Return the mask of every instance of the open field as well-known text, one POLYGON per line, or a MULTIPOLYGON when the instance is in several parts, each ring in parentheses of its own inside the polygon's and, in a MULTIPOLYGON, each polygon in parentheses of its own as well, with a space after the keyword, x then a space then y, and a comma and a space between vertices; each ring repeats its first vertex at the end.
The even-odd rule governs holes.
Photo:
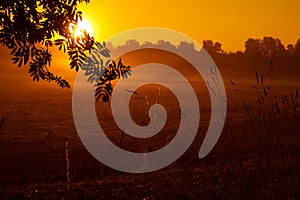
MULTIPOLYGON (((229 106, 224 130, 219 141, 211 153, 206 158, 199 160, 197 156, 208 122, 206 112, 210 113, 206 103, 200 105, 203 115, 201 119, 199 133, 191 146, 183 156, 171 165, 161 170, 145 174, 129 174, 116 171, 109 168, 99 162, 90 155, 80 141, 73 123, 71 104, 71 90, 62 91, 52 86, 40 84, 33 84, 18 97, 11 99, 1 98, 2 111, 5 115, 5 121, 3 126, 0 130, 0 174, 0 199, 75 199, 106 199, 110 198, 127 199, 256 199, 299 199, 300 195, 300 138, 299 97, 293 105, 289 94, 296 91, 295 86, 284 86, 273 89, 279 93, 286 92, 290 102, 280 103, 280 113, 272 114, 268 109, 268 103, 257 104, 257 91, 252 87, 252 83, 233 86, 226 82, 226 88, 229 106), (70 192, 67 189, 65 141, 69 141, 70 185, 70 192), (296 111, 292 108, 296 104, 296 111)), ((155 149, 166 144, 172 137, 172 128, 176 129, 176 125, 169 124, 162 134, 154 139, 158 142, 144 141, 136 142, 125 136, 123 147, 133 150, 140 151, 155 149)), ((112 126, 110 122, 102 121, 102 125, 110 139, 117 144, 121 135, 120 131, 112 126)), ((96 108, 106 107, 105 103, 100 103, 96 108)), ((101 119, 101 111, 98 118, 101 119)))
MULTIPOLYGON (((135 51, 135 56, 123 58, 124 62, 134 66, 159 60, 164 64, 173 67, 186 76, 193 86, 199 101, 201 117, 198 133, 192 145, 181 158, 164 169, 146 174, 128 174, 111 169, 98 161, 88 152, 79 139, 72 116, 72 90, 60 90, 54 85, 43 83, 33 83, 28 79, 15 76, 3 76, 1 80, 0 116, 6 118, 0 130, 0 199, 7 199, 199 199, 300 199, 300 136, 300 106, 298 73, 291 73, 294 69, 278 68, 286 73, 275 72, 271 78, 265 68, 259 68, 256 79, 255 68, 241 68, 235 65, 219 68, 223 77, 227 94, 228 109, 224 129, 218 142, 210 154, 202 160, 197 156, 209 123, 210 111, 210 103, 208 92, 201 77, 192 70, 184 60, 161 51, 156 54, 151 50, 135 51), (65 148, 68 141, 68 149, 65 148)), ((175 96, 166 88, 156 85, 150 85, 140 88, 136 91, 139 95, 132 95, 129 108, 133 120, 141 126, 149 123, 146 98, 150 105, 157 101, 158 87, 160 90, 159 103, 166 107, 168 115, 167 123, 160 133, 150 138, 144 139, 133 138, 126 134, 121 145, 122 130, 117 127, 111 116, 109 103, 96 103, 98 120, 110 140, 121 148, 135 152, 147 152, 159 149, 170 142, 175 135, 180 121, 179 106, 175 96)), ((69 74, 69 77, 74 78, 74 74, 69 74)))

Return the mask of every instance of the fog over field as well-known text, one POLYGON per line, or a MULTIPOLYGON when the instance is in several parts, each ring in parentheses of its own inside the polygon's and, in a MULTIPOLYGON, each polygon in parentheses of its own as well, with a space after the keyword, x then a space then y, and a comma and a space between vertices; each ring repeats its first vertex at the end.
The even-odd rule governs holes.
MULTIPOLYGON (((209 125, 211 116, 209 91, 203 79, 189 62, 175 54, 160 50, 152 49, 157 45, 163 45, 180 50, 188 50, 196 57, 202 53, 193 49, 193 44, 183 43, 177 47, 162 41, 158 44, 146 43, 146 49, 133 51, 121 57, 123 62, 134 67, 147 63, 157 62, 171 67, 181 73, 190 83, 198 99, 200 110, 200 116, 198 133, 190 148, 176 161, 164 169, 141 175, 125 173, 114 170, 97 161, 86 149, 80 140, 75 127, 72 114, 72 89, 59 89, 56 85, 43 82, 34 84, 27 74, 27 67, 17 69, 9 60, 9 52, 1 49, 0 80, 0 117, 5 119, 0 131, 0 197, 9 198, 38 198, 55 199, 62 196, 68 196, 73 199, 80 198, 92 199, 99 195, 103 198, 125 198, 132 195, 139 199, 143 198, 154 199, 163 196, 174 199, 181 199, 195 197, 202 199, 230 199, 234 193, 236 199, 277 199, 299 199, 300 156, 299 115, 300 106, 299 91, 299 69, 295 67, 300 63, 287 55, 284 59, 287 65, 277 57, 268 57, 259 59, 243 53, 212 53, 211 55, 223 78, 227 97, 227 111, 224 129, 218 142, 210 154, 203 159, 198 159, 198 152, 209 125), (71 193, 67 191, 67 182, 66 167, 69 163, 71 193), (274 71, 270 73, 270 62, 274 71), (66 154, 66 141, 68 145, 66 154)), ((129 106, 129 111, 133 121, 140 126, 146 126, 150 121, 148 114, 149 106, 158 103, 165 107, 167 114, 166 124, 158 134, 149 138, 141 139, 126 134, 122 140, 122 128, 117 126, 112 116, 110 102, 95 102, 98 120, 108 138, 116 145, 128 151, 144 153, 157 150, 169 143, 175 137, 180 121, 180 106, 176 97, 168 88, 158 84, 147 84, 134 91, 128 90, 131 95, 129 106)), ((51 64, 73 84, 77 74, 62 68, 67 66, 66 57, 56 57, 51 64)), ((168 83, 179 87, 179 82, 166 74, 158 74, 151 67, 145 76, 165 79, 168 83)), ((136 45, 143 45, 131 40, 125 47, 109 47, 117 51, 136 45)), ((113 82, 114 87, 119 82, 113 82)))

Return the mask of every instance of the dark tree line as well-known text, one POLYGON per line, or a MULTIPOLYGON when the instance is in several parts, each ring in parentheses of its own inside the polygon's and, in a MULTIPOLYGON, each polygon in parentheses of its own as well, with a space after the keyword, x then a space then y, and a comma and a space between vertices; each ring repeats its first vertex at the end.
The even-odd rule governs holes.
POLYGON ((254 65, 261 66, 268 65, 270 61, 277 66, 294 67, 298 67, 300 70, 300 39, 297 40, 296 44, 291 44, 284 46, 280 39, 271 37, 265 37, 262 39, 258 39, 250 38, 246 41, 244 45, 245 49, 243 51, 231 52, 227 52, 222 49, 222 44, 218 42, 214 42, 211 40, 203 40, 203 46, 206 50, 213 58, 218 64, 226 66, 227 65, 241 65, 245 66, 249 65, 253 66, 254 65))
POLYGON ((235 53, 231 53, 225 52, 222 48, 222 44, 218 42, 215 42, 215 43, 211 40, 204 40, 202 46, 205 48, 207 52, 213 55, 218 54, 245 54, 249 56, 258 57, 262 57, 271 56, 275 57, 294 56, 299 56, 300 54, 300 40, 299 38, 295 45, 291 44, 290 44, 285 47, 280 40, 281 39, 270 37, 265 37, 262 39, 256 39, 250 38, 246 41, 244 45, 245 49, 244 51, 239 51, 235 53))

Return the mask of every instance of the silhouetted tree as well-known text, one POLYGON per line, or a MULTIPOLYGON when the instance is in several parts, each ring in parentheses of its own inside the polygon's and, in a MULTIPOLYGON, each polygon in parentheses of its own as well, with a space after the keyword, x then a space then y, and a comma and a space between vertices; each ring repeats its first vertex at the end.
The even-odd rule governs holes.
POLYGON ((182 40, 178 46, 178 49, 181 50, 191 53, 195 51, 195 48, 193 43, 190 43, 183 41, 182 40))
POLYGON ((262 39, 255 39, 249 38, 245 43, 245 54, 249 55, 247 56, 252 56, 256 57, 261 56, 266 57, 270 56, 277 57, 282 56, 286 54, 286 50, 284 46, 281 41, 277 38, 276 39, 272 37, 265 37, 261 40, 262 39))
POLYGON ((249 38, 245 43, 245 54, 251 56, 257 56, 261 55, 261 41, 258 39, 249 38))
POLYGON ((214 42, 211 40, 204 40, 203 43, 202 47, 209 53, 213 53, 214 51, 214 42))
POLYGON ((131 39, 133 40, 126 41, 126 46, 129 46, 133 48, 138 48, 140 46, 138 41, 135 40, 135 39, 131 39))
POLYGON ((284 46, 281 41, 277 38, 275 39, 271 37, 264 37, 261 43, 261 47, 262 51, 261 53, 266 56, 270 56, 274 57, 282 56, 284 55, 286 51, 284 46))
POLYGON ((224 53, 223 49, 222 48, 222 44, 218 42, 216 42, 214 46, 215 52, 218 53, 224 53))
POLYGON ((289 55, 295 55, 295 53, 296 49, 294 45, 290 44, 288 45, 287 46, 287 51, 289 55))
POLYGON ((202 45, 205 50, 210 54, 222 54, 225 52, 222 49, 222 44, 218 42, 215 43, 211 40, 204 40, 203 43, 203 45, 202 45))
MULTIPOLYGON (((1 1, 0 6, 0 43, 10 49, 13 62, 19 67, 25 65, 29 65, 29 74, 33 77, 33 81, 45 80, 49 82, 54 81, 60 88, 70 87, 69 83, 60 76, 54 75, 49 69, 52 59, 52 55, 50 50, 53 45, 57 46, 59 50, 68 53, 70 61, 70 68, 78 71, 89 53, 93 50, 98 50, 101 56, 110 58, 110 51, 106 48, 105 43, 94 42, 94 37, 85 32, 82 36, 75 38, 73 32, 69 27, 76 27, 77 22, 82 19, 82 12, 77 10, 78 3, 89 3, 89 0, 21 0, 15 1, 1 1), (54 36, 59 38, 54 40, 54 36)), ((114 67, 118 66, 125 70, 121 70, 122 74, 131 69, 122 64, 116 65, 113 60, 109 60, 112 67, 108 68, 117 71, 114 67)), ((109 84, 113 77, 109 76, 104 84, 109 84)), ((104 86, 97 84, 97 87, 104 86)), ((100 76, 97 80, 101 80, 100 76)))
POLYGON ((298 56, 300 56, 300 39, 298 39, 295 45, 295 54, 298 56))
POLYGON ((169 41, 159 40, 157 44, 158 46, 163 47, 170 49, 176 50, 176 46, 170 43, 169 41))

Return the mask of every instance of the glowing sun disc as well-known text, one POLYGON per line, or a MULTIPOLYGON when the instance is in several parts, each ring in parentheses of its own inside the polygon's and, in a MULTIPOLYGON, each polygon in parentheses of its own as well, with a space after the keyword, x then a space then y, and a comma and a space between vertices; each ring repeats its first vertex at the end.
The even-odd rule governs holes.
POLYGON ((75 38, 80 37, 82 37, 84 35, 84 31, 85 31, 91 36, 93 36, 93 29, 91 24, 84 18, 83 17, 81 21, 78 21, 77 25, 75 27, 73 26, 70 27, 70 31, 72 31, 74 35, 75 38))

